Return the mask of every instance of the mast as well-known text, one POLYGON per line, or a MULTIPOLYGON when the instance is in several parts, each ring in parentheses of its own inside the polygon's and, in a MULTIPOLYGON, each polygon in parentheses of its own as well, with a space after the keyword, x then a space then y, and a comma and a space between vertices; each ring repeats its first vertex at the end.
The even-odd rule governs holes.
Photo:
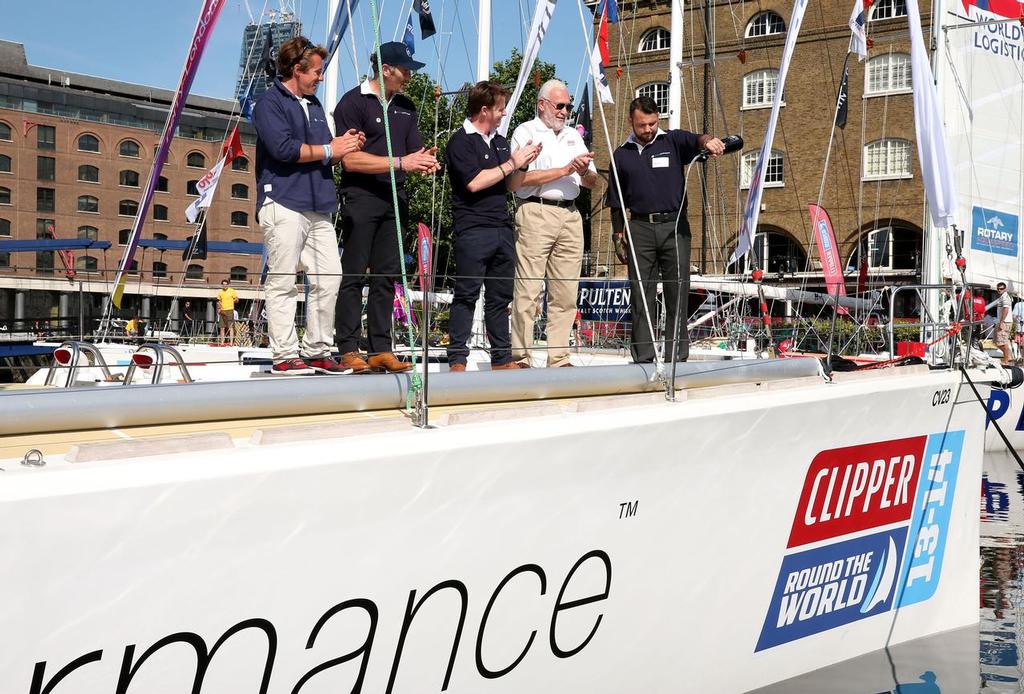
MULTIPOLYGON (((328 64, 324 82, 324 96, 323 103, 327 109, 332 109, 338 101, 338 89, 340 82, 340 61, 337 56, 328 64)), ((330 20, 336 16, 339 5, 343 0, 328 0, 327 16, 329 20, 326 29, 326 43, 330 44, 332 27, 330 20)), ((328 118, 328 124, 333 128, 333 118, 328 118)))
POLYGON ((671 9, 669 60, 669 129, 680 129, 681 121, 681 72, 680 65, 683 53, 683 10, 681 0, 672 0, 671 9))
POLYGON ((488 79, 490 66, 490 38, 491 16, 491 0, 479 0, 478 31, 477 58, 477 81, 483 81, 488 79))

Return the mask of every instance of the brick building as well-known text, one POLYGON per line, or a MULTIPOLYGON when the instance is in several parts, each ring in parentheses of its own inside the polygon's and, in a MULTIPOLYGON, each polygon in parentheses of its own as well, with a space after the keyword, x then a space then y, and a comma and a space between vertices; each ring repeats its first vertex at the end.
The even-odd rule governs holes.
MULTIPOLYGON (((75 281, 68 283, 61 260, 53 251, 0 253, 0 322, 78 317, 79 290, 87 319, 99 318, 133 223, 174 92, 30 65, 22 45, 0 40, 0 240, 24 240, 48 237, 50 230, 57 239, 91 239, 111 243, 109 250, 75 250, 75 281)), ((142 239, 184 241, 196 231, 185 217, 185 209, 195 197, 194 185, 217 160, 237 102, 194 96, 188 99, 145 222, 142 239)), ((192 299, 200 314, 212 316, 212 300, 222 278, 231 277, 242 299, 256 298, 261 256, 210 252, 208 260, 183 263, 180 250, 139 249, 136 256, 137 273, 129 277, 121 315, 137 312, 161 321, 168 313, 173 295, 192 299)), ((254 218, 254 177, 250 161, 237 158, 222 176, 206 223, 210 241, 262 242, 262 236, 254 218)), ((243 147, 252 155, 255 133, 245 121, 241 127, 243 147)))
MULTIPOLYGON (((742 135, 744 150, 708 165, 706 221, 702 221, 699 172, 692 172, 689 181, 689 217, 693 235, 692 264, 708 275, 736 274, 757 266, 767 271, 776 283, 824 288, 806 205, 818 199, 836 100, 851 34, 848 24, 851 2, 811 3, 807 8, 790 68, 767 176, 754 249, 744 269, 725 266, 736 240, 751 173, 766 132, 792 4, 789 0, 767 0, 754 4, 713 2, 708 23, 702 3, 685 3, 682 104, 668 104, 669 0, 639 0, 636 4, 620 2, 620 21, 609 28, 612 63, 606 70, 616 104, 603 106, 614 147, 628 136, 628 103, 639 94, 651 95, 662 109, 666 129, 668 109, 680 109, 681 127, 701 133, 706 116, 710 133, 742 135), (711 61, 705 59, 704 34, 712 37, 711 61), (707 111, 705 116, 705 69, 708 75, 707 111)), ((868 251, 870 288, 920 278, 924 197, 915 145, 906 0, 880 0, 871 9, 869 59, 861 63, 853 55, 849 62, 849 107, 846 128, 837 131, 820 203, 830 214, 845 266, 855 278, 861 252, 868 251)), ((613 276, 626 273, 610 252, 610 220, 605 210, 595 216, 595 266, 613 276)), ((608 153, 602 128, 600 105, 593 103, 595 140, 598 161, 607 166, 608 153)), ((930 2, 920 3, 926 38, 930 37, 930 2)))

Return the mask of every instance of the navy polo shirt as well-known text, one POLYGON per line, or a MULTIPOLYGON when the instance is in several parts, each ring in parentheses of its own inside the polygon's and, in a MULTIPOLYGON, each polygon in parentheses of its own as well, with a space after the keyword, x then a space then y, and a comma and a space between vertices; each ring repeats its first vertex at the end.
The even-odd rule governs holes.
POLYGON ((471 193, 466 186, 482 171, 497 166, 509 160, 511 155, 510 145, 504 136, 495 133, 489 142, 467 121, 450 138, 446 146, 445 157, 447 171, 452 187, 452 205, 455 229, 462 230, 479 227, 512 227, 508 208, 506 183, 504 178, 487 188, 471 193))
MULTIPOLYGON (((339 136, 351 129, 364 132, 366 139, 362 152, 387 157, 388 152, 383 119, 384 113, 379 96, 369 89, 369 83, 364 81, 361 85, 345 93, 334 110, 335 131, 339 136)), ((414 103, 403 94, 395 94, 389 99, 388 112, 393 156, 398 157, 420 150, 424 145, 417 126, 417 115, 414 103)), ((367 174, 342 171, 340 187, 343 192, 353 188, 368 190, 377 194, 390 193, 391 181, 389 172, 378 174, 367 174)), ((395 176, 400 195, 404 196, 404 183, 407 173, 395 169, 395 176)))
POLYGON ((607 200, 609 206, 615 208, 625 208, 636 214, 677 213, 681 203, 685 211, 686 201, 683 197, 684 169, 699 152, 698 135, 684 130, 659 131, 652 142, 644 147, 638 144, 632 136, 615 150, 613 155, 623 195, 619 196, 614 176, 610 176, 607 200))

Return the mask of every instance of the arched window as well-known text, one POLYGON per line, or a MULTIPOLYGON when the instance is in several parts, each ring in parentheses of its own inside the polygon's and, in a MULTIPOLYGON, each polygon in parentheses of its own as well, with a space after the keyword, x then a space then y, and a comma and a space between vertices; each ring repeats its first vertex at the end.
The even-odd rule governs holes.
POLYGON ((199 152, 192 152, 187 155, 187 166, 195 168, 205 168, 205 156, 199 152))
POLYGON ((655 82, 643 85, 636 90, 636 97, 646 96, 652 98, 655 102, 658 108, 660 116, 666 118, 670 109, 669 100, 669 84, 666 82, 655 82))
POLYGON ((670 45, 670 32, 661 27, 656 27, 644 33, 641 38, 639 46, 639 52, 650 52, 654 51, 667 50, 670 45))
POLYGON ((4 122, 0 121, 0 141, 12 141, 12 130, 10 125, 4 122))
POLYGON ((0 186, 0 205, 11 205, 11 192, 9 188, 4 187, 0 186))
POLYGON ((156 192, 168 192, 168 179, 163 176, 159 176, 157 183, 155 188, 156 192))
POLYGON ((122 216, 128 216, 133 217, 137 215, 138 211, 138 202, 134 200, 124 199, 119 202, 118 214, 122 216))
POLYGON ((162 233, 154 232, 152 238, 155 240, 167 240, 168 236, 167 235, 162 233))
POLYGON ((755 108, 771 106, 775 94, 778 76, 778 70, 772 69, 761 69, 745 75, 743 79, 743 108, 755 108))
POLYGON ((100 144, 98 138, 91 134, 83 134, 78 138, 77 147, 79 151, 98 153, 100 150, 100 144))
POLYGON ((248 199, 249 195, 249 190, 247 185, 239 183, 231 185, 231 197, 237 199, 248 199))
POLYGON ((865 72, 865 95, 877 95, 898 92, 908 92, 912 90, 911 61, 908 54, 895 53, 879 55, 868 60, 865 72))
POLYGON ((907 16, 906 0, 880 0, 871 7, 869 21, 882 20, 907 16))
POLYGON ((167 264, 163 262, 157 261, 152 262, 152 274, 151 272, 153 278, 167 278, 167 264))
POLYGON ((245 157, 238 157, 232 160, 231 167, 233 171, 245 172, 249 172, 249 160, 245 157))
POLYGON ((168 207, 164 205, 160 204, 153 204, 153 219, 156 221, 168 221, 169 218, 168 213, 168 207))
POLYGON ((119 174, 119 186, 132 187, 136 188, 139 187, 139 176, 138 172, 130 170, 122 170, 119 174))
POLYGON ((11 237, 11 222, 6 219, 0 218, 0 237, 11 237))
POLYGON ((11 173, 12 169, 12 161, 9 156, 0 154, 0 173, 11 173))
POLYGON ((753 239, 752 256, 755 266, 764 270, 769 273, 793 273, 805 271, 807 260, 806 253, 800 244, 787 234, 773 231, 758 231, 753 239))
POLYGON ((751 19, 746 28, 744 37, 753 38, 785 33, 786 29, 785 23, 782 17, 774 11, 765 11, 757 14, 751 19))
POLYGON ((98 228, 91 226, 79 226, 77 232, 77 238, 82 239, 86 239, 94 241, 98 239, 98 228))
POLYGON ((869 143, 864 147, 863 180, 877 180, 912 177, 911 153, 911 141, 895 138, 886 138, 869 143))
POLYGON ((77 206, 78 212, 95 213, 99 213, 99 202, 97 197, 86 195, 78 197, 77 206))
POLYGON ((847 271, 856 272, 860 266, 861 253, 865 253, 869 269, 878 271, 891 270, 919 270, 922 250, 922 235, 915 230, 899 226, 887 225, 862 234, 847 264, 847 271))
POLYGON ((197 187, 198 180, 189 180, 186 184, 186 195, 197 196, 199 195, 197 187))
POLYGON ((230 278, 232 281, 247 282, 247 268, 243 266, 233 266, 230 271, 230 278))
POLYGON ((244 227, 248 226, 248 216, 246 212, 240 211, 235 211, 231 213, 231 226, 240 226, 244 227))
POLYGON ((118 233, 118 243, 121 245, 128 245, 131 234, 131 229, 121 229, 118 233))
POLYGON ((139 158, 141 149, 139 143, 132 140, 123 140, 119 146, 119 154, 124 157, 139 158))
POLYGON ((75 259, 75 270, 81 272, 97 272, 98 268, 98 262, 97 258, 90 256, 81 256, 75 259))
POLYGON ((135 275, 138 274, 138 260, 133 260, 130 265, 127 271, 127 274, 135 275))
MULTIPOLYGON (((765 187, 784 187, 784 155, 782 151, 772 149, 765 167, 765 187)), ((754 151, 743 154, 741 164, 741 187, 746 189, 750 187, 754 177, 754 173, 759 151, 754 151)))
POLYGON ((99 183, 99 170, 96 166, 88 165, 80 165, 78 168, 78 181, 94 183, 99 183))
POLYGON ((10 252, 0 252, 0 267, 5 268, 10 268, 10 252))
POLYGON ((204 277, 204 267, 200 264, 189 264, 186 270, 186 279, 193 280, 202 280, 204 277))

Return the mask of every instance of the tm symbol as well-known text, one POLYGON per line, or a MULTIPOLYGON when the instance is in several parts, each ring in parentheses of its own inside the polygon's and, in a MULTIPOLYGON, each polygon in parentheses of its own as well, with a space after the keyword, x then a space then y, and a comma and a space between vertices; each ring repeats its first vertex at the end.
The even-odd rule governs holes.
POLYGON ((623 502, 619 504, 619 518, 622 519, 630 518, 636 516, 638 512, 639 500, 629 502, 623 502))

